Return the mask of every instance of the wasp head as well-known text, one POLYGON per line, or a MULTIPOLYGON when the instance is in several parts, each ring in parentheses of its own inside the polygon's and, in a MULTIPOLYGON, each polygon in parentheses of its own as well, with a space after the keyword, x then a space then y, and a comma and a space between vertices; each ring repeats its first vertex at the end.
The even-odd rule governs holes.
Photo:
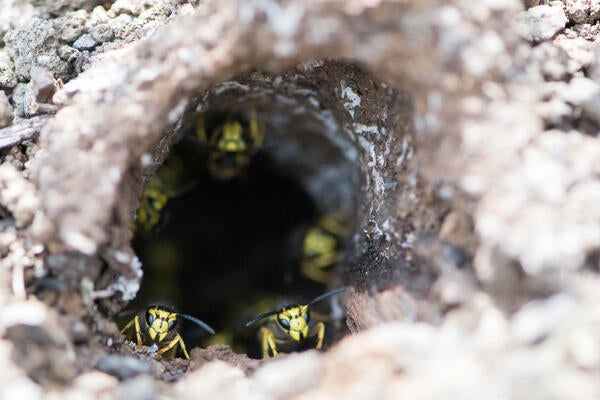
POLYGON ((177 313, 174 312, 165 308, 157 307, 152 307, 147 309, 145 315, 145 320, 148 326, 148 332, 152 340, 158 343, 162 342, 175 327, 177 323, 177 313))
POLYGON ((293 305, 283 308, 277 315, 277 319, 278 323, 289 335, 294 341, 301 341, 306 338, 309 329, 310 315, 309 310, 307 305, 293 305))

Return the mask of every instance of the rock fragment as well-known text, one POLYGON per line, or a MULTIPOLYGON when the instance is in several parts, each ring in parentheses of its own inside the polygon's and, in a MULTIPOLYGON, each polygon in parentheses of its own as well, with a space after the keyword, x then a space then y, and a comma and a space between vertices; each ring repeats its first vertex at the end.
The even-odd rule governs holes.
POLYGON ((17 84, 17 80, 15 72, 15 68, 14 64, 6 52, 2 49, 0 52, 0 87, 13 88, 17 84))
POLYGON ((129 14, 135 16, 139 15, 143 10, 143 6, 142 1, 136 0, 116 0, 108 12, 109 16, 113 17, 122 14, 129 14))
POLYGON ((52 97, 58 88, 58 84, 51 73, 47 69, 37 66, 32 66, 30 70, 30 80, 27 84, 23 83, 18 83, 13 91, 13 102, 15 106, 17 115, 28 118, 35 115, 41 114, 52 113, 56 111, 56 106, 52 104, 52 97))
POLYGON ((90 33, 91 37, 96 41, 100 43, 106 42, 112 40, 114 34, 112 29, 109 24, 102 23, 95 26, 91 28, 90 33))
POLYGON ((85 34, 81 36, 72 44, 74 48, 80 51, 85 50, 90 50, 94 48, 97 44, 96 40, 89 34, 85 34))
POLYGON ((570 21, 580 24, 585 23, 594 23, 600 16, 600 0, 564 0, 565 6, 566 14, 570 21))
POLYGON ((528 41, 535 43, 551 39, 566 26, 567 18, 561 6, 557 7, 545 5, 535 7, 531 8, 518 14, 517 19, 517 31, 522 37, 528 41))
POLYGON ((57 53, 58 42, 57 33, 51 21, 39 19, 34 19, 23 29, 10 31, 5 35, 4 39, 8 53, 14 61, 18 80, 22 81, 26 81, 30 79, 30 71, 32 66, 38 66, 43 67, 60 77, 66 77, 69 69, 67 63, 60 59, 57 53))
POLYGON ((86 31, 86 24, 89 17, 87 12, 84 10, 79 10, 74 12, 70 12, 55 20, 55 27, 61 40, 65 42, 70 43, 74 41, 86 31))
POLYGON ((105 373, 116 377, 122 380, 132 378, 138 375, 150 373, 151 369, 151 364, 148 362, 143 360, 130 357, 126 357, 114 354, 103 357, 97 365, 97 369, 105 373))

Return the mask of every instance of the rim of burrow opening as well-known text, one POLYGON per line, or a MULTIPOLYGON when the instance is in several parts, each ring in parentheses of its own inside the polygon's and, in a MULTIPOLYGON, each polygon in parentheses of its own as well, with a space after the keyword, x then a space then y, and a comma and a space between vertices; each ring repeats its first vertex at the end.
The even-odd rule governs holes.
MULTIPOLYGON (((350 246, 351 250, 336 274, 339 284, 355 287, 342 298, 343 307, 356 292, 366 290, 369 282, 368 275, 379 278, 368 289, 382 290, 389 286, 390 279, 401 279, 389 267, 389 260, 404 257, 406 246, 417 227, 399 222, 395 214, 400 198, 406 198, 415 187, 415 177, 418 173, 413 155, 412 107, 409 95, 378 80, 354 64, 332 62, 317 62, 309 65, 305 64, 284 75, 255 73, 216 85, 199 96, 198 106, 185 113, 182 119, 169 130, 154 147, 154 160, 165 160, 170 147, 195 119, 193 115, 224 107, 240 110, 248 106, 255 107, 273 126, 286 125, 285 115, 292 115, 291 120, 304 124, 314 123, 316 133, 323 135, 344 154, 345 160, 353 160, 357 166, 356 189, 361 195, 351 194, 348 208, 355 208, 355 227, 350 246), (325 79, 321 76, 323 68, 328 68, 325 79), (311 75, 318 77, 311 81, 311 75)), ((141 172, 137 177, 139 184, 130 186, 130 191, 138 191, 161 163, 157 162, 145 169, 137 167, 141 172)), ((331 210, 331 196, 316 200, 326 210, 331 210)), ((351 331, 360 331, 360 324, 350 320, 351 331)), ((286 152, 281 150, 275 153, 282 156, 286 152)), ((346 314, 351 320, 357 316, 346 314)), ((139 200, 133 200, 136 209, 139 200)))

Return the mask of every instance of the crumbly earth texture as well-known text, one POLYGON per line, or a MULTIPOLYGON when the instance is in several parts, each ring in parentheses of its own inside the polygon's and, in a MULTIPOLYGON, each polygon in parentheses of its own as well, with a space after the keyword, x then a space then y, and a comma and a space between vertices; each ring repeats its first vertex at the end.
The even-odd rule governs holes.
POLYGON ((156 398, 328 398, 600 399, 600 3, 595 0, 533 1, 501 0, 307 1, 177 0, 6 0, 0 3, 0 358, 5 367, 0 379, 0 398, 156 398), (303 172, 298 178, 320 208, 354 215, 350 250, 335 273, 335 284, 349 287, 340 297, 340 310, 351 333, 323 352, 313 350, 256 361, 223 345, 190 349, 191 360, 157 361, 155 347, 137 347, 123 338, 111 317, 138 293, 144 269, 131 247, 131 223, 144 185, 199 112, 220 108, 242 109, 255 106, 283 145, 272 150, 275 160, 303 172), (318 152, 319 140, 327 140, 343 157, 318 152))

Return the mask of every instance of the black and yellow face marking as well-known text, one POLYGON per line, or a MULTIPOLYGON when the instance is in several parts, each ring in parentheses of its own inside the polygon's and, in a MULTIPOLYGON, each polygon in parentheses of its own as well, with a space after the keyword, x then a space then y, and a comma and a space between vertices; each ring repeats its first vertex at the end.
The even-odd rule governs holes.
POLYGON ((182 195, 191 189, 196 184, 193 182, 185 184, 184 179, 184 165, 182 159, 176 154, 172 154, 170 158, 163 163, 149 181, 141 197, 139 206, 136 212, 135 220, 132 229, 134 233, 144 235, 149 233, 155 231, 164 218, 164 212, 170 200, 174 198, 182 195))
POLYGON ((233 119, 229 119, 217 126, 207 133, 205 123, 203 116, 198 117, 196 127, 196 134, 200 141, 208 146, 209 151, 208 166, 208 170, 215 178, 225 180, 231 179, 239 175, 250 163, 252 156, 262 144, 264 139, 264 126, 258 121, 256 111, 251 110, 248 123, 233 119))
POLYGON ((154 342, 159 343, 163 342, 166 338, 169 332, 173 330, 177 323, 177 314, 164 308, 154 307, 146 310, 145 319, 149 336, 154 342))
POLYGON ((158 184, 153 184, 151 179, 151 182, 143 193, 141 201, 136 213, 135 223, 133 228, 134 232, 139 232, 146 233, 152 231, 158 224, 161 218, 162 212, 170 199, 174 195, 173 191, 167 190, 160 188, 158 184))
POLYGON ((271 311, 260 315, 247 323, 247 327, 252 325, 260 320, 267 319, 266 324, 259 329, 259 338, 264 358, 277 355, 280 347, 288 347, 292 343, 300 343, 310 338, 316 338, 315 347, 317 350, 321 350, 325 331, 325 324, 320 320, 310 327, 311 320, 310 305, 346 290, 346 288, 342 287, 329 292, 317 297, 307 304, 303 305, 288 305, 278 310, 271 311))
POLYGON ((341 243, 341 237, 347 235, 347 231, 334 217, 324 217, 308 229, 303 239, 302 248, 301 271, 304 276, 318 283, 327 284, 331 277, 332 267, 342 259, 343 255, 341 243))
POLYGON ((159 349, 156 355, 165 360, 170 360, 176 357, 180 350, 186 359, 190 359, 184 342, 177 330, 178 321, 178 317, 184 318, 194 323, 210 333, 214 335, 214 330, 204 322, 194 317, 184 314, 177 313, 167 307, 157 305, 149 307, 145 310, 138 313, 120 332, 136 343, 139 346, 150 346, 156 344, 159 349))
POLYGON ((216 150, 223 152, 238 153, 247 151, 249 144, 245 139, 242 124, 238 121, 228 121, 220 127, 216 128, 216 132, 214 133, 216 140, 215 146, 216 150))
POLYGON ((302 341, 307 337, 309 328, 310 316, 308 305, 291 305, 283 308, 276 316, 279 325, 294 341, 302 341))

